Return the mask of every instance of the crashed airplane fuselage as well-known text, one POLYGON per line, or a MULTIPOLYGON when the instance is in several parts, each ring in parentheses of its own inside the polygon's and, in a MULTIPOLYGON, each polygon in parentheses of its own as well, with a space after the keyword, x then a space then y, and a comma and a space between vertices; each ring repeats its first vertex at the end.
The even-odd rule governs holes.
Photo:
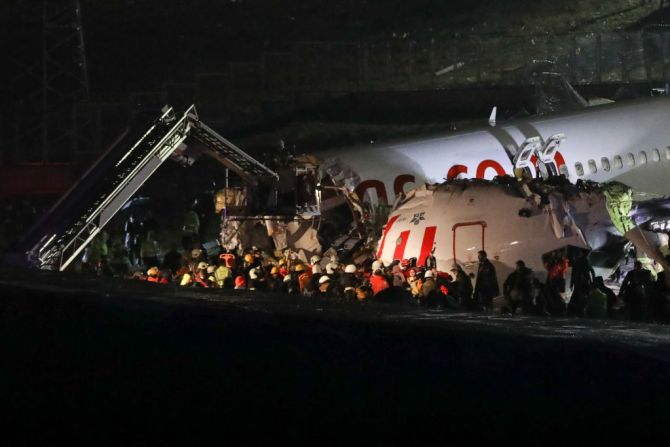
POLYGON ((485 250, 496 267, 499 281, 503 281, 513 269, 517 260, 522 260, 542 278, 546 272, 547 256, 555 252, 567 257, 574 250, 605 250, 608 244, 620 244, 625 239, 613 235, 617 233, 607 208, 606 189, 596 184, 583 187, 560 181, 553 184, 540 180, 524 183, 505 177, 492 182, 483 180, 450 182, 417 188, 409 192, 404 199, 398 201, 392 210, 378 244, 377 256, 387 264, 395 260, 416 258, 418 266, 424 265, 426 258, 432 254, 436 258, 438 270, 449 271, 457 262, 469 273, 477 273, 478 251, 485 250))

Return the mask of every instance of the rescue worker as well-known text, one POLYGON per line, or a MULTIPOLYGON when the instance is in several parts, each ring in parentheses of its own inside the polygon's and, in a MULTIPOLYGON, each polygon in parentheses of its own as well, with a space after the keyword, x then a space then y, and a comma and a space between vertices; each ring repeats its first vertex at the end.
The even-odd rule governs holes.
POLYGON ((253 291, 257 289, 257 284, 259 280, 258 270, 257 267, 254 267, 249 270, 248 276, 247 287, 248 290, 253 291))
POLYGON ((390 287, 390 286, 383 274, 383 271, 380 269, 376 269, 370 279, 370 283, 373 295, 376 295, 386 289, 390 287))
POLYGON ((587 298, 590 293, 595 280, 595 273, 589 262, 585 251, 579 251, 572 264, 572 270, 570 282, 570 286, 573 290, 570 301, 568 304, 568 315, 573 316, 584 316, 587 298))
POLYGON ((544 263, 547 270, 547 281, 544 290, 544 299, 543 306, 551 315, 560 316, 565 316, 567 308, 566 302, 565 285, 566 285, 564 276, 568 266, 568 260, 561 255, 553 255, 544 263))
POLYGON ((286 293, 290 295, 299 295, 300 293, 299 281, 298 280, 297 273, 293 272, 288 272, 283 278, 284 288, 286 293))
POLYGON ((155 239, 153 231, 147 231, 145 238, 141 245, 140 250, 140 254, 142 261, 143 265, 147 266, 158 265, 159 263, 159 257, 161 254, 161 248, 159 242, 155 239))
POLYGON ((215 274, 217 267, 216 265, 208 265, 206 272, 207 278, 207 282, 209 286, 214 288, 218 288, 220 287, 216 279, 215 274))
POLYGON ((452 292, 461 305, 470 310, 473 309, 473 303, 472 299, 473 287, 471 279, 459 264, 454 264, 452 271, 455 277, 455 286, 451 287, 452 292))
POLYGON ((607 299, 607 314, 609 318, 613 318, 615 314, 617 306, 618 299, 615 293, 609 288, 605 285, 604 280, 602 276, 597 276, 594 283, 597 288, 606 295, 607 299))
POLYGON ((416 274, 416 270, 412 267, 409 271, 409 276, 407 277, 407 281, 410 287, 410 291, 413 298, 418 299, 420 298, 421 293, 422 281, 420 277, 416 274))
POLYGON ((133 266, 139 264, 140 258, 140 249, 142 238, 144 231, 142 222, 135 214, 131 214, 124 226, 125 239, 125 245, 128 251, 130 261, 133 266))
POLYGON ((246 280, 244 276, 240 275, 239 275, 235 277, 234 286, 234 290, 246 290, 246 280))
POLYGON ((474 294, 475 299, 479 308, 486 311, 491 309, 493 298, 499 294, 499 289, 495 267, 488 259, 486 251, 480 250, 478 254, 479 263, 474 294))
POLYGON ((519 306, 522 308, 523 312, 527 314, 531 312, 532 303, 533 275, 532 270, 526 267, 523 260, 517 260, 515 269, 507 278, 503 284, 503 294, 507 301, 507 305, 509 309, 510 313, 514 314, 519 306))
POLYGON ((394 287, 398 287, 403 288, 406 284, 405 276, 403 274, 401 268, 399 264, 395 264, 392 268, 392 284, 394 287))
POLYGON ((324 297, 330 297, 332 296, 331 291, 331 280, 329 276, 327 275, 323 275, 319 278, 318 283, 318 290, 319 296, 324 297))
POLYGON ((311 271, 306 270, 305 266, 302 264, 297 264, 294 269, 298 282, 300 294, 304 296, 311 296, 313 291, 310 286, 311 271))
POLYGON ((179 281, 179 285, 183 287, 187 287, 192 285, 193 281, 193 273, 186 267, 184 267, 178 271, 176 275, 176 276, 179 281))
POLYGON ((608 299, 606 294, 599 289, 595 284, 590 285, 591 289, 587 296, 585 308, 585 315, 589 318, 597 318, 602 319, 607 318, 608 314, 607 309, 607 303, 608 299))
POLYGON ((307 286, 308 291, 303 291, 306 296, 314 295, 317 290, 319 289, 320 279, 323 273, 320 265, 316 264, 312 266, 311 271, 312 273, 309 279, 309 282, 307 286))
POLYGON ((208 265, 205 261, 200 261, 197 266, 196 271, 193 277, 193 285, 197 287, 210 288, 209 283, 207 279, 207 271, 208 265))
POLYGON ((159 282, 159 278, 160 272, 158 268, 159 267, 152 266, 154 267, 150 267, 147 271, 147 276, 146 280, 149 282, 157 283, 159 282))
POLYGON ((649 270, 643 269, 641 261, 635 261, 634 265, 634 269, 627 273, 622 283, 619 295, 624 301, 628 310, 631 321, 648 321, 650 296, 653 288, 653 282, 649 270))
POLYGON ((436 269, 437 267, 436 257, 434 255, 436 249, 436 245, 434 244, 432 249, 429 255, 425 258, 424 263, 426 269, 429 270, 436 269))
POLYGON ((423 282, 420 294, 420 300, 422 304, 431 305, 437 305, 437 288, 436 284, 432 270, 427 270, 424 274, 423 282))
POLYGON ((198 214, 192 206, 185 212, 184 219, 182 229, 182 242, 184 249, 188 249, 190 247, 195 243, 200 242, 199 238, 200 228, 200 218, 198 214))
POLYGON ((357 269, 354 264, 348 264, 345 268, 344 273, 340 275, 339 282, 340 288, 344 297, 346 301, 354 301, 356 297, 356 292, 355 292, 358 281, 355 275, 357 269))
POLYGON ((279 273, 279 269, 277 266, 273 266, 270 271, 270 276, 268 280, 268 290, 276 292, 281 292, 283 289, 283 279, 279 273))
POLYGON ((227 283, 232 276, 232 271, 225 263, 221 263, 214 271, 214 281, 218 288, 223 288, 227 286, 227 283))

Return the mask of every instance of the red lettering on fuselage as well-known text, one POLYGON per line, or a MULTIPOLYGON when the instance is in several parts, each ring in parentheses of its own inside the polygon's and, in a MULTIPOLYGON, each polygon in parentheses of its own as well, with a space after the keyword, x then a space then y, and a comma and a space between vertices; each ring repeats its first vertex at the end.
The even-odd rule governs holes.
POLYGON ((468 167, 464 165, 460 164, 457 164, 452 166, 449 170, 447 174, 447 180, 453 180, 457 178, 459 174, 467 174, 468 170, 468 167))
POLYGON ((404 192, 404 184, 411 183, 415 182, 415 178, 413 175, 405 174, 401 174, 396 177, 394 181, 394 194, 397 196, 404 192))
POLYGON ((356 187, 354 191, 362 201, 364 199, 364 195, 368 189, 373 188, 377 195, 377 199, 381 202, 388 204, 387 194, 384 183, 378 180, 365 180, 356 187))
POLYGON ((496 175, 500 176, 504 176, 506 173, 503 167, 498 162, 493 160, 487 159, 480 162, 477 168, 476 174, 476 178, 483 179, 485 175, 487 169, 495 169, 496 175))
MULTIPOLYGON (((356 186, 354 191, 362 201, 366 192, 370 189, 374 189, 377 196, 378 201, 387 204, 389 203, 385 184, 378 180, 370 179, 362 182, 356 186)), ((474 178, 484 179, 487 173, 487 170, 492 169, 495 171, 495 175, 502 176, 507 174, 504 167, 497 161, 489 159, 484 159, 477 165, 474 178)), ((404 186, 408 183, 412 183, 416 181, 415 176, 411 174, 401 174, 395 177, 393 184, 393 188, 395 197, 404 192, 404 186)), ((446 176, 447 180, 454 180, 460 175, 464 175, 467 177, 469 170, 468 166, 461 164, 454 164, 449 169, 446 176)), ((561 173, 561 167, 566 165, 565 160, 559 150, 555 154, 554 159, 558 172, 561 173)), ((538 162, 537 158, 534 154, 531 158, 531 163, 537 168, 538 162)))

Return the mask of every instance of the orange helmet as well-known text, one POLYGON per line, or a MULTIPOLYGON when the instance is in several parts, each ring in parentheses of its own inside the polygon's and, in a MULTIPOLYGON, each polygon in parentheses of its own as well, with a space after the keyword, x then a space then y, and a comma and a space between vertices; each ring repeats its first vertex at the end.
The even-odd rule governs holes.
POLYGON ((235 279, 235 287, 245 287, 246 285, 246 280, 243 275, 238 275, 235 279))
POLYGON ((247 264, 252 264, 254 261, 254 257, 250 254, 246 254, 244 257, 244 262, 249 263, 247 264))

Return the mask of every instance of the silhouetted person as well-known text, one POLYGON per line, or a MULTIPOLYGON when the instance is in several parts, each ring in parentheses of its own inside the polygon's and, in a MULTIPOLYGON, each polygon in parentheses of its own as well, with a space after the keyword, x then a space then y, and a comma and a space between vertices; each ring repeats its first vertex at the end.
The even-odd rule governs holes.
POLYGON ((474 294, 475 299, 479 307, 484 310, 489 310, 492 306, 492 299, 499 294, 499 288, 495 268, 491 262, 487 259, 487 254, 483 249, 478 252, 479 263, 474 294))
POLYGON ((633 269, 625 277, 620 289, 620 297, 622 297, 628 309, 631 321, 646 321, 649 317, 649 303, 652 292, 653 284, 652 278, 650 272, 642 267, 641 261, 635 261, 633 269))
POLYGON ((510 311, 513 315, 520 305, 525 313, 530 313, 532 305, 533 274, 532 270, 526 267, 524 261, 518 260, 516 263, 516 269, 508 276, 503 285, 503 294, 507 300, 510 311))
POLYGON ((616 305, 618 300, 615 293, 609 288, 604 284, 604 279, 600 276, 595 277, 595 286, 602 292, 606 295, 607 299, 607 313, 609 318, 613 317, 615 312, 614 308, 616 305))
POLYGON ((588 260, 585 251, 580 251, 577 255, 572 264, 572 272, 570 282, 570 286, 573 290, 571 298, 568 307, 568 314, 572 316, 578 316, 583 317, 585 310, 587 298, 592 288, 595 277, 595 273, 588 260))

